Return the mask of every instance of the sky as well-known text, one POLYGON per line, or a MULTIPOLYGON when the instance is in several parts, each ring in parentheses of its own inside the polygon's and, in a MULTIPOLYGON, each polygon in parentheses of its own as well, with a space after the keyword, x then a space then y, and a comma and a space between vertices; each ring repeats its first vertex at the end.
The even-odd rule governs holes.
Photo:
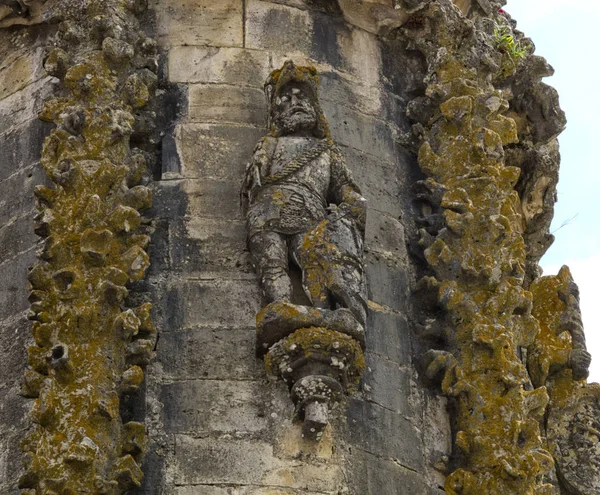
POLYGON ((536 54, 545 57, 555 70, 555 74, 544 81, 557 89, 560 96, 560 103, 567 116, 567 128, 559 137, 561 155, 560 178, 558 186, 558 200, 551 230, 557 238, 541 261, 545 276, 556 274, 562 265, 568 265, 581 292, 581 307, 588 348, 592 355, 589 381, 600 382, 600 329, 597 323, 600 319, 600 301, 595 300, 600 282, 600 165, 597 152, 600 141, 600 92, 597 87, 600 80, 600 64, 597 56, 600 51, 600 37, 597 30, 600 25, 600 3, 595 0, 509 0, 504 8, 518 23, 517 28, 533 40, 536 47, 536 54))

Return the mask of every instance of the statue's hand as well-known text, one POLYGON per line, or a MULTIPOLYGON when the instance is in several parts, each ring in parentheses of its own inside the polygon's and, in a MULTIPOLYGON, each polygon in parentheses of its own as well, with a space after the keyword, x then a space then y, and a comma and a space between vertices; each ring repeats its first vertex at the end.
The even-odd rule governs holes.
POLYGON ((590 353, 583 348, 576 348, 572 350, 569 360, 569 365, 572 370, 572 375, 574 380, 582 380, 587 378, 589 374, 589 367, 591 363, 591 357, 590 353))

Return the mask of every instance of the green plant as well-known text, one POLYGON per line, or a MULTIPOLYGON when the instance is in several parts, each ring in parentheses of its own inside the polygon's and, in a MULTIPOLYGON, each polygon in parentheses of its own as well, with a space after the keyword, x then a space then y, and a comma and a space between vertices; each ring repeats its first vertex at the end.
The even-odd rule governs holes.
POLYGON ((513 37, 511 30, 508 26, 502 26, 496 25, 494 29, 494 41, 498 49, 505 55, 513 69, 514 70, 521 59, 523 59, 527 54, 530 47, 527 45, 523 45, 513 37))

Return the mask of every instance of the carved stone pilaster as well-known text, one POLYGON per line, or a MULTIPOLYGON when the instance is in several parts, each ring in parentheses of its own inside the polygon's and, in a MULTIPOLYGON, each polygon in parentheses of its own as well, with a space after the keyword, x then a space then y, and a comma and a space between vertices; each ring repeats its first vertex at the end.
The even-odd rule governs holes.
POLYGON ((47 101, 39 118, 57 125, 45 142, 40 162, 54 186, 36 186, 35 193, 40 213, 35 218, 35 231, 43 240, 38 262, 29 273, 32 330, 35 342, 28 350, 28 367, 22 394, 33 399, 32 420, 37 426, 22 443, 26 472, 18 484, 25 494, 121 493, 140 486, 142 477, 141 462, 146 447, 145 425, 138 422, 123 423, 120 413, 120 397, 138 390, 144 379, 143 368, 153 356, 157 335, 150 317, 151 303, 128 307, 128 284, 142 279, 149 264, 147 249, 150 231, 144 227, 140 212, 151 206, 151 191, 142 183, 147 161, 142 151, 130 148, 130 139, 156 88, 157 77, 151 70, 155 65, 155 43, 140 30, 137 15, 145 10, 145 2, 129 0, 63 2, 55 13, 62 19, 55 37, 49 41, 45 70, 62 82, 57 96, 47 101))

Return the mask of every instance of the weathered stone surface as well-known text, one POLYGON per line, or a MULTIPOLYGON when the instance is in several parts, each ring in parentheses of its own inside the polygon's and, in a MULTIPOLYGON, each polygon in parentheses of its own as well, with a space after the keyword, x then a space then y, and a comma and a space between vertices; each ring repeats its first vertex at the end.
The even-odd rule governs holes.
POLYGON ((245 380, 262 375, 264 368, 262 362, 255 358, 254 349, 255 332, 254 327, 240 329, 213 329, 199 328, 165 333, 161 336, 157 358, 162 364, 166 379, 181 380, 199 379, 222 380, 245 380))
POLYGON ((23 312, 28 308, 29 304, 27 300, 28 294, 27 286, 22 281, 26 279, 30 267, 34 264, 35 259, 35 249, 30 249, 17 257, 0 264, 0 320, 10 317, 23 312))
POLYGON ((404 467, 419 472, 423 472, 424 465, 423 448, 420 433, 410 421, 401 415, 371 402, 350 398, 347 418, 350 441, 358 448, 374 455, 386 458, 390 458, 404 467))
MULTIPOLYGON (((21 124, 0 135, 0 147, 5 151, 0 162, 0 172, 5 182, 10 176, 21 170, 31 166, 40 161, 41 151, 41 147, 45 138, 50 131, 51 126, 43 123, 32 115, 28 120, 21 124)), ((29 201, 32 206, 34 202, 33 197, 29 196, 29 201)))
POLYGON ((404 315, 389 308, 382 306, 370 301, 367 325, 369 331, 366 336, 366 344, 367 352, 380 355, 400 365, 408 365, 411 361, 411 351, 412 353, 409 325, 404 315))
POLYGON ((213 275, 213 280, 201 280, 189 281, 174 285, 169 289, 162 302, 162 314, 166 317, 164 331, 173 331, 185 328, 190 328, 200 325, 212 328, 249 328, 254 326, 256 313, 259 309, 260 301, 259 290, 253 278, 249 280, 224 280, 213 275))
POLYGON ((414 412, 411 406, 412 399, 411 386, 411 373, 404 369, 401 369, 397 364, 377 355, 366 353, 365 357, 366 363, 366 370, 362 380, 363 385, 362 387, 365 398, 385 408, 395 412, 405 417, 412 417, 414 412))
POLYGON ((374 210, 371 215, 368 216, 367 221, 365 237, 365 250, 378 252, 387 256, 392 256, 400 259, 404 259, 406 255, 406 239, 404 226, 397 220, 391 216, 374 210))
POLYGON ((169 230, 169 250, 172 269, 176 271, 190 273, 236 271, 247 273, 253 273, 251 257, 246 245, 245 230, 244 222, 240 220, 225 220, 221 218, 201 218, 191 218, 185 221, 175 220, 171 223, 169 230))
POLYGON ((379 305, 384 306, 398 312, 406 312, 409 295, 408 290, 409 284, 406 269, 399 261, 392 259, 386 259, 373 253, 368 253, 366 257, 367 262, 366 267, 367 276, 369 280, 377 280, 379 283, 369 285, 369 300, 379 305))
MULTIPOLYGON (((4 99, 0 108, 0 135, 14 127, 36 118, 39 111, 41 111, 44 99, 48 97, 54 91, 55 79, 50 77, 45 77, 12 94, 4 99)), ((39 148, 34 148, 35 152, 39 154, 39 148)))
MULTIPOLYGON (((175 138, 180 155, 181 163, 180 176, 187 178, 194 178, 231 179, 236 183, 240 184, 247 164, 258 139, 262 136, 264 130, 250 127, 209 124, 189 124, 179 126, 175 132, 175 138)), ((232 204, 239 204, 233 198, 229 198, 232 204)))
POLYGON ((26 215, 18 217, 12 217, 5 225, 0 228, 0 260, 7 262, 12 258, 17 256, 24 252, 29 250, 37 244, 38 239, 33 230, 33 223, 30 216, 26 215))
POLYGON ((323 106, 326 114, 332 123, 331 128, 332 133, 340 144, 354 148, 364 153, 368 153, 387 163, 395 163, 395 142, 393 138, 393 132, 390 124, 376 118, 362 114, 340 105, 334 105, 324 102, 323 106))
POLYGON ((173 47, 169 54, 169 81, 175 83, 223 83, 261 88, 264 74, 268 72, 269 64, 268 55, 263 52, 239 48, 197 47, 193 46, 173 47))
MULTIPOLYGON (((252 381, 192 380, 163 385, 160 398, 165 406, 164 412, 166 420, 165 429, 166 433, 191 434, 203 436, 211 433, 245 435, 254 434, 264 431, 267 427, 269 414, 260 396, 261 383, 252 381)), ((230 366, 234 363, 227 357, 230 366)))
POLYGON ((302 10, 259 0, 249 0, 247 6, 246 33, 246 47, 251 49, 281 51, 291 56, 294 52, 310 53, 312 48, 312 20, 309 12, 302 10))
POLYGON ((44 77, 46 75, 42 65, 44 49, 41 46, 23 54, 5 65, 0 61, 0 101, 10 95, 22 89, 44 77))
POLYGON ((190 86, 189 93, 189 117, 191 121, 204 122, 226 122, 240 124, 250 124, 258 126, 264 126, 266 121, 266 104, 263 92, 253 88, 237 88, 226 85, 208 84, 195 84, 190 86))
POLYGON ((358 449, 352 452, 351 460, 353 467, 349 472, 350 483, 358 493, 385 495, 444 495, 444 491, 428 484, 422 475, 404 466, 393 460, 383 458, 358 449))
POLYGON ((236 0, 221 0, 217 2, 210 0, 174 0, 160 1, 154 0, 154 7, 157 17, 157 34, 161 47, 204 45, 217 46, 236 46, 241 47, 243 43, 243 4, 236 0))
POLYGON ((32 218, 34 209, 34 205, 32 200, 34 187, 37 185, 47 183, 47 177, 38 163, 34 165, 20 169, 0 183, 0 228, 28 213, 29 226, 29 230, 32 230, 32 218), (14 191, 19 191, 19 194, 15 196, 14 191))
POLYGON ((344 72, 332 70, 328 71, 322 70, 320 74, 322 100, 332 105, 342 105, 359 112, 376 117, 382 118, 382 111, 386 112, 385 118, 391 117, 395 108, 398 106, 396 102, 389 102, 390 94, 385 93, 379 86, 366 86, 367 81, 352 76, 344 72))
POLYGON ((272 446, 264 442, 228 439, 195 439, 179 434, 176 438, 176 463, 173 469, 174 482, 179 485, 193 484, 198 485, 208 484, 257 485, 286 488, 298 488, 305 491, 326 492, 335 490, 342 487, 342 474, 338 467, 323 465, 311 465, 300 461, 291 466, 274 456, 272 446))
POLYGON ((401 199, 404 192, 402 180, 402 170, 398 164, 388 163, 375 156, 358 151, 350 147, 343 146, 343 150, 348 166, 352 171, 356 179, 363 186, 370 208, 378 212, 383 212, 397 218, 401 216, 403 211, 403 205, 401 199))
POLYGON ((241 179, 235 180, 228 179, 226 180, 205 178, 200 180, 191 180, 185 181, 182 188, 188 199, 188 215, 191 217, 200 217, 212 219, 217 219, 242 220, 242 214, 239 199, 241 184, 241 179))

